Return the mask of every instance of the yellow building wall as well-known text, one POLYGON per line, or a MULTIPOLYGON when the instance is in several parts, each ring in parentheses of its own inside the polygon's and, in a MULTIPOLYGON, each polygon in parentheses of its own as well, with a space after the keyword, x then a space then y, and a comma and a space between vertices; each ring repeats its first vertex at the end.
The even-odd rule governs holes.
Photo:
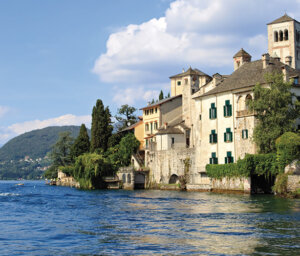
POLYGON ((141 120, 138 125, 134 128, 134 134, 136 138, 140 143, 139 149, 142 150, 144 147, 144 139, 145 135, 144 130, 144 124, 141 120))

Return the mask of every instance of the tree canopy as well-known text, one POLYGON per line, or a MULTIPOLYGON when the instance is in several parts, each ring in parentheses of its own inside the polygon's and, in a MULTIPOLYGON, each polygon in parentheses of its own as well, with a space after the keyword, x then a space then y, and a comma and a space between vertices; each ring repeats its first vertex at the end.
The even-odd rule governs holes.
POLYGON ((132 107, 127 104, 123 105, 119 108, 116 117, 115 115, 116 120, 121 124, 118 126, 119 130, 121 130, 137 122, 137 116, 133 113, 135 113, 137 109, 134 107, 132 107))
POLYGON ((70 152, 72 160, 75 161, 75 158, 85 153, 89 152, 90 148, 90 142, 86 126, 83 123, 80 128, 80 130, 79 134, 75 140, 71 148, 71 152, 70 152))
POLYGON ((270 87, 266 88, 259 84, 254 87, 254 99, 247 102, 250 109, 255 112, 255 116, 258 121, 254 129, 253 139, 259 149, 260 153, 266 153, 275 152, 276 150, 275 142, 278 137, 286 132, 295 130, 295 120, 300 114, 300 103, 291 91, 292 86, 292 82, 284 82, 282 74, 267 74, 265 78, 270 87))
POLYGON ((162 90, 161 89, 159 96, 159 100, 163 100, 164 99, 164 95, 162 90))

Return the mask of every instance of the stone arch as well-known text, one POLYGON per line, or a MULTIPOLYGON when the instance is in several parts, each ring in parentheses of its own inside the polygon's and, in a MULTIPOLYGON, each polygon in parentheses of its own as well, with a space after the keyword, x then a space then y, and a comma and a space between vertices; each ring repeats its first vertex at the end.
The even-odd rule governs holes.
POLYGON ((283 41, 283 31, 281 29, 279 32, 279 41, 283 41))
POLYGON ((123 174, 122 177, 122 182, 125 183, 126 183, 126 174, 123 174))
POLYGON ((249 94, 247 94, 245 100, 245 109, 248 110, 249 108, 247 102, 251 100, 252 100, 252 96, 249 94))
POLYGON ((275 31, 274 34, 274 42, 278 42, 278 31, 275 31))
POLYGON ((179 177, 175 174, 171 175, 171 176, 169 180, 169 184, 174 184, 178 183, 179 179, 179 177))
POLYGON ((134 184, 135 189, 144 189, 145 187, 145 175, 142 173, 138 173, 135 175, 134 184))
POLYGON ((237 100, 237 110, 239 111, 244 110, 244 101, 242 96, 239 96, 237 100))
POLYGON ((288 29, 285 29, 284 32, 284 40, 289 40, 289 36, 288 29))

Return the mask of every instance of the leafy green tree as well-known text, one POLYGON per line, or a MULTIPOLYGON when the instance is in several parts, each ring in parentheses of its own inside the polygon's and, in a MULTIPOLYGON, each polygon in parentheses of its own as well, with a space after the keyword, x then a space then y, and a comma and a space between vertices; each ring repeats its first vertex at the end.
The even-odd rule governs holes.
POLYGON ((258 121, 254 129, 253 139, 259 149, 260 153, 276 152, 275 141, 278 137, 286 132, 293 131, 295 128, 295 120, 300 114, 300 104, 293 93, 291 92, 292 82, 284 82, 282 74, 267 74, 264 78, 269 85, 268 89, 258 84, 254 87, 254 99, 247 102, 250 109, 255 112, 255 116, 258 121))
POLYGON ((128 166, 130 163, 131 155, 136 152, 138 148, 140 143, 132 133, 129 133, 123 137, 118 145, 111 150, 115 152, 111 156, 112 161, 115 165, 124 166, 128 166))
POLYGON ((121 124, 118 127, 119 130, 121 130, 137 122, 137 116, 133 113, 135 113, 137 109, 134 107, 132 107, 127 104, 123 105, 119 108, 116 117, 115 115, 116 120, 121 124))
POLYGON ((91 138, 91 152, 101 151, 105 152, 107 149, 108 144, 108 140, 112 133, 113 128, 111 124, 111 115, 108 107, 104 108, 103 102, 99 99, 98 99, 95 106, 93 108, 92 117, 91 138))
POLYGON ((89 152, 90 148, 90 142, 86 126, 83 123, 80 128, 80 131, 78 136, 75 140, 74 143, 71 148, 71 157, 74 162, 75 160, 75 158, 85 153, 89 152))
POLYGON ((164 99, 164 95, 162 90, 161 89, 159 96, 159 100, 163 100, 164 99))
POLYGON ((50 153, 49 156, 52 161, 52 166, 55 169, 60 166, 65 166, 71 163, 70 151, 73 142, 73 138, 70 136, 70 132, 63 132, 59 134, 59 136, 58 141, 54 144, 50 153))

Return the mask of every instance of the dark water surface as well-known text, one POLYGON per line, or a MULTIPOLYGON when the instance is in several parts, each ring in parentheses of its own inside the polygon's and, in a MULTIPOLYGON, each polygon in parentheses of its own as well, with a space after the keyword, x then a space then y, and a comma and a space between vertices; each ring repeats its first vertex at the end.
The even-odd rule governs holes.
POLYGON ((166 191, 83 191, 65 187, 48 186, 41 182, 27 181, 24 186, 16 186, 16 181, 0 181, 0 255, 289 255, 300 255, 300 200, 283 199, 272 196, 258 196, 176 192, 166 191))

